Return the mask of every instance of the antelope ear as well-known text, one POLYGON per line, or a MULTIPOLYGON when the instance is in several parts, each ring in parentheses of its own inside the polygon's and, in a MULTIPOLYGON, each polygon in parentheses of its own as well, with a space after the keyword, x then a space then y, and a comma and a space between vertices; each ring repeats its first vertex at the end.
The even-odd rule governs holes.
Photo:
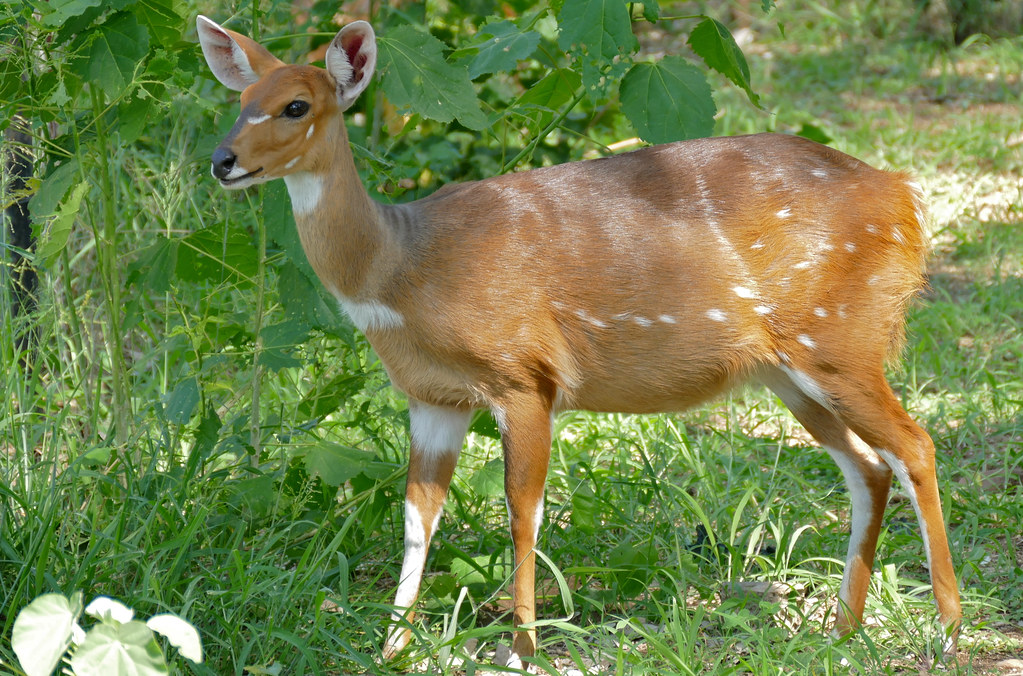
POLYGON ((333 39, 326 53, 325 60, 328 73, 335 82, 339 106, 342 111, 349 108, 368 85, 374 72, 377 53, 375 34, 371 25, 364 21, 356 21, 342 28, 333 39))
POLYGON ((284 65, 280 60, 273 56, 263 47, 248 37, 222 27, 205 16, 199 15, 197 19, 197 31, 202 50, 208 64, 215 77, 225 86, 236 91, 242 91, 256 82, 269 71, 284 65))

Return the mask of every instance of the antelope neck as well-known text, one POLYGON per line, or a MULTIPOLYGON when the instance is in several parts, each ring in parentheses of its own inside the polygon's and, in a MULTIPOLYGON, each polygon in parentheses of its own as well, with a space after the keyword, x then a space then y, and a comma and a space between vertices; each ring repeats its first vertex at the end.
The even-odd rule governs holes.
POLYGON ((370 299, 390 266, 384 261, 397 259, 397 241, 382 218, 381 208, 368 195, 361 183, 345 135, 335 143, 329 143, 335 149, 327 161, 319 164, 320 169, 295 173, 285 177, 291 200, 297 229, 304 250, 313 268, 323 283, 333 293, 352 300, 370 299))

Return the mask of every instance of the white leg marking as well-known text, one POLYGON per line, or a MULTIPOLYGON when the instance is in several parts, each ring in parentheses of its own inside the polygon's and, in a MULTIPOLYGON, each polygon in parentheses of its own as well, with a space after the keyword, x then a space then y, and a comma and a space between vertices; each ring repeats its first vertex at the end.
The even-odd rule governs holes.
POLYGON ((300 172, 283 177, 289 192, 294 213, 298 215, 303 215, 314 211, 318 206, 323 190, 323 180, 321 176, 307 172, 300 172))
MULTIPOLYGON (((866 472, 862 471, 854 460, 838 450, 824 446, 825 449, 842 471, 850 496, 852 513, 850 538, 842 584, 839 593, 840 600, 848 606, 851 600, 849 596, 850 592, 852 563, 859 554, 870 523, 877 509, 884 509, 884 505, 875 505, 871 491, 866 479, 866 472)), ((881 464, 881 460, 876 453, 853 433, 848 431, 846 437, 862 459, 875 466, 881 464)))
MULTIPOLYGON (((779 368, 784 372, 800 392, 826 409, 833 412, 833 407, 827 395, 817 382, 807 374, 797 369, 792 368, 783 364, 779 364, 779 368)), ((779 356, 783 361, 787 361, 787 356, 779 352, 779 356)))
POLYGON ((418 450, 428 457, 450 454, 459 454, 472 417, 472 411, 466 411, 450 408, 434 406, 420 402, 410 402, 410 427, 412 442, 418 450))
POLYGON ((399 620, 403 614, 399 611, 409 608, 417 597, 420 583, 424 570, 427 551, 427 538, 425 525, 417 508, 410 502, 406 500, 405 505, 404 543, 405 549, 399 584, 394 603, 396 609, 392 615, 393 620, 399 620))
POLYGON ((901 485, 908 494, 920 525, 924 548, 928 564, 928 570, 931 570, 931 550, 929 544, 929 539, 928 527, 921 513, 917 495, 906 466, 904 462, 892 453, 884 449, 874 449, 893 470, 901 485))

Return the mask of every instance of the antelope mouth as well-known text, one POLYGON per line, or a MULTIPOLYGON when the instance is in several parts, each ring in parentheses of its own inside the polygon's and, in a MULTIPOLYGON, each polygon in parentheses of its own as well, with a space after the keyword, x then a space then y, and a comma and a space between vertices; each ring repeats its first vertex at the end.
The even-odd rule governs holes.
POLYGON ((255 170, 236 177, 226 178, 219 179, 221 186, 227 188, 244 187, 261 175, 263 171, 263 166, 255 170))

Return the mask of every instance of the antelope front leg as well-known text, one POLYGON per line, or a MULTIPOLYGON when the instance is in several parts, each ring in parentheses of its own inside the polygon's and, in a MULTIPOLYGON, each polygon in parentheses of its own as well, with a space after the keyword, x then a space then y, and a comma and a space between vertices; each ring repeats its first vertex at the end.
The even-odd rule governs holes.
POLYGON ((522 669, 522 657, 532 656, 536 649, 536 630, 518 628, 535 620, 535 546, 543 515, 544 491, 551 446, 551 407, 541 399, 526 398, 496 412, 500 424, 505 458, 505 486, 514 553, 515 567, 512 591, 513 601, 513 621, 516 628, 508 666, 522 669))
POLYGON ((411 444, 406 490, 404 534, 405 552, 392 615, 392 621, 383 650, 384 659, 390 659, 407 645, 411 637, 411 630, 408 625, 413 617, 413 606, 418 596, 430 540, 435 532, 456 462, 473 412, 434 406, 410 400, 411 444))

